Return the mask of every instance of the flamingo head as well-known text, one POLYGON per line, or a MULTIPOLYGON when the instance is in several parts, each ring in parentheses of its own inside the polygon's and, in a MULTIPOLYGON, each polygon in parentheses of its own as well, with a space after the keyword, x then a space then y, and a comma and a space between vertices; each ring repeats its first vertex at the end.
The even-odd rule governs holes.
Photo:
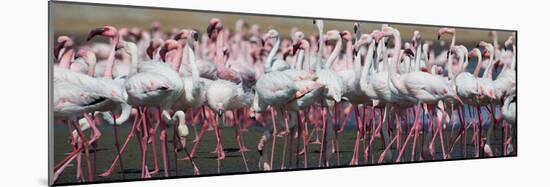
POLYGON ((329 42, 334 41, 341 40, 342 39, 342 35, 339 31, 335 30, 331 30, 329 31, 324 35, 324 39, 326 43, 331 43, 329 42))
POLYGON ((263 38, 264 42, 268 40, 269 39, 276 38, 280 36, 278 31, 274 29, 270 29, 266 34, 264 34, 263 38))
POLYGON ((508 36, 510 37, 504 42, 504 46, 508 48, 509 46, 513 45, 513 41, 514 43, 513 38, 513 34, 512 36, 508 36))
POLYGON ((359 50, 362 46, 371 44, 374 40, 372 36, 368 34, 362 34, 358 40, 356 42, 354 46, 355 51, 359 51, 359 50))
POLYGON ((61 49, 66 48, 68 48, 73 47, 74 43, 73 39, 67 36, 62 35, 57 38, 57 43, 54 48, 54 57, 57 58, 59 57, 59 52, 60 54, 61 49))
POLYGON ((222 31, 223 27, 223 25, 220 19, 216 18, 212 18, 210 21, 208 26, 207 27, 207 33, 209 37, 209 38, 214 39, 212 38, 216 37, 218 32, 222 31))
POLYGON ((303 32, 299 31, 295 31, 293 35, 293 42, 300 41, 298 40, 303 40, 305 38, 305 34, 303 32))
POLYGON ((163 40, 159 38, 154 38, 156 39, 152 39, 149 45, 146 50, 147 55, 152 59, 155 51, 160 47, 162 46, 164 42, 163 40))
POLYGON ((150 30, 154 32, 159 31, 161 27, 161 23, 158 21, 153 21, 150 26, 150 30))
POLYGON ((94 37, 98 35, 104 36, 105 37, 114 38, 119 36, 119 32, 118 31, 115 27, 111 26, 102 26, 104 27, 96 28, 94 29, 89 32, 87 39, 87 41, 91 40, 94 37))
POLYGON ((216 114, 218 117, 222 117, 224 113, 224 108, 223 103, 217 103, 216 106, 216 110, 215 108, 216 114))
POLYGON ((162 61, 166 61, 166 57, 167 53, 173 50, 177 50, 182 48, 182 47, 176 40, 170 39, 168 40, 166 40, 162 46, 159 52, 160 56, 162 60, 162 61))
POLYGON ((352 35, 349 31, 345 30, 340 33, 342 38, 347 41, 351 41, 353 37, 352 36, 352 35))
POLYGON ((473 48, 468 54, 468 55, 470 58, 475 57, 480 57, 481 55, 481 53, 479 49, 477 48, 473 48))
POLYGON ((371 34, 371 35, 373 38, 376 44, 380 44, 379 43, 384 36, 384 33, 379 30, 374 30, 371 34))
POLYGON ((412 42, 411 40, 412 46, 412 47, 416 48, 418 45, 418 41, 420 40, 421 36, 419 31, 414 31, 413 33, 412 42))
POLYGON ((324 24, 323 20, 318 19, 314 19, 316 20, 313 20, 313 24, 316 25, 319 30, 322 30, 324 26, 324 24))
POLYGON ((179 41, 185 41, 194 42, 199 40, 199 35, 197 31, 189 29, 184 29, 180 31, 174 36, 174 40, 179 41), (188 39, 192 39, 193 40, 188 40, 188 39))
POLYGON ((494 53, 494 49, 493 45, 484 41, 481 41, 478 45, 478 47, 484 47, 485 49, 484 54, 487 53, 490 55, 494 54, 493 51, 494 53))
POLYGON ((442 28, 438 30, 438 34, 437 39, 440 40, 443 35, 446 34, 450 34, 454 35, 456 31, 454 28, 448 28, 444 27, 446 28, 442 28))

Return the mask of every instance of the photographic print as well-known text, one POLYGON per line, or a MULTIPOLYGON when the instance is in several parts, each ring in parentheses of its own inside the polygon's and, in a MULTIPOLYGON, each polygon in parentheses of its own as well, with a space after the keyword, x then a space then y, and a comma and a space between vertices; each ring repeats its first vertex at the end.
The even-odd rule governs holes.
POLYGON ((461 27, 321 18, 298 17, 290 15, 271 15, 66 2, 49 2, 49 81, 50 85, 49 164, 50 185, 62 185, 283 171, 486 158, 517 156, 516 89, 516 50, 517 32, 512 30, 461 27))

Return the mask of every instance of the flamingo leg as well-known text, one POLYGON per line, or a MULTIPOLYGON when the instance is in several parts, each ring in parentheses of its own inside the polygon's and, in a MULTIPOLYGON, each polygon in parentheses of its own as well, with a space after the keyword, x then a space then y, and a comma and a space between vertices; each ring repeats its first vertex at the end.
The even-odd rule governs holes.
POLYGON ((233 113, 234 126, 235 130, 235 135, 236 141, 239 147, 239 151, 243 160, 243 162, 245 166, 247 172, 249 172, 249 170, 246 158, 244 154, 245 151, 249 151, 242 148, 245 147, 241 144, 240 131, 236 118, 236 111, 232 111, 233 113))
MULTIPOLYGON (((109 176, 111 175, 113 171, 115 166, 119 159, 122 159, 123 152, 124 152, 131 138, 134 137, 134 133, 136 133, 137 128, 140 124, 140 119, 138 120, 139 115, 136 115, 133 123, 132 128, 125 141, 121 149, 117 154, 117 155, 109 168, 103 173, 98 176, 104 177, 109 176)), ((138 140, 140 139, 138 138, 137 138, 138 140)), ((121 172, 124 173, 124 171, 121 172)))
POLYGON ((354 147, 353 155, 351 161, 350 160, 350 165, 358 165, 358 155, 360 142, 361 136, 362 126, 362 122, 359 115, 359 110, 357 104, 354 108, 355 116, 355 120, 357 127, 356 139, 354 147))
MULTIPOLYGON (((117 155, 121 153, 120 147, 118 135, 118 123, 117 125, 116 120, 112 120, 114 121, 113 129, 114 127, 115 142, 115 146, 117 151, 117 155)), ((121 171, 124 171, 123 161, 121 157, 119 160, 119 166, 121 171)), ((117 119, 113 111, 111 114, 112 114, 113 119, 117 119)), ((122 172, 122 176, 123 180, 125 178, 124 173, 125 172, 122 172)))
MULTIPOLYGON (((400 162, 406 147, 407 147, 407 144, 411 137, 414 131, 415 135, 417 130, 418 132, 418 124, 419 126, 418 120, 418 116, 420 108, 421 108, 420 105, 417 105, 416 108, 415 115, 414 119, 413 126, 406 138, 400 151, 397 157, 396 162, 400 162)), ((414 147, 414 142, 413 145, 414 147)))

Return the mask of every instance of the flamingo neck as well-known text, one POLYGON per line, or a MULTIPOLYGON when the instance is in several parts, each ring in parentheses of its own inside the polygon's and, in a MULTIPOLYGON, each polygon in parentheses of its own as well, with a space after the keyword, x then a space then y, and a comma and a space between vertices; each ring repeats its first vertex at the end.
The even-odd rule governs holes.
MULTIPOLYGON (((365 63, 363 67, 362 73, 360 78, 360 82, 363 84, 367 84, 370 68, 372 64, 374 58, 373 58, 375 46, 373 41, 371 44, 369 44, 367 51, 366 59, 365 63)), ((360 59, 359 51, 356 57, 360 59)))
POLYGON ((112 73, 113 71, 114 61, 115 59, 116 47, 119 43, 119 39, 120 37, 117 33, 111 40, 111 47, 109 55, 106 62, 107 62, 105 69, 104 76, 104 77, 108 79, 112 79, 113 77, 112 73))
POLYGON ((401 46, 401 39, 399 31, 398 31, 394 29, 393 31, 394 41, 394 49, 393 53, 392 62, 393 67, 388 66, 389 70, 388 74, 390 77, 391 82, 401 93, 406 94, 408 93, 405 87, 403 82, 397 77, 397 71, 399 63, 399 57, 401 46))
POLYGON ((224 56, 223 52, 224 40, 224 33, 223 29, 220 29, 217 34, 216 43, 215 42, 216 51, 215 62, 218 66, 219 67, 224 67, 224 56))
POLYGON ((353 55, 352 45, 352 41, 350 40, 349 39, 346 43, 346 48, 345 53, 347 66, 348 65, 354 64, 353 55))
POLYGON ((59 67, 65 69, 69 69, 70 67, 71 62, 74 55, 74 48, 73 50, 71 46, 70 48, 65 48, 65 49, 59 61, 59 67))
POLYGON ((295 68, 298 70, 303 70, 304 53, 304 50, 303 49, 299 49, 298 52, 296 60, 296 64, 295 68))
POLYGON ((477 54, 477 63, 475 68, 474 71, 473 75, 476 77, 480 76, 479 75, 482 63, 482 58, 481 54, 477 54))
POLYGON ((319 44, 317 56, 316 70, 320 70, 321 68, 321 64, 323 56, 324 51, 325 43, 323 35, 323 27, 322 27, 318 25, 319 39, 319 44))
POLYGON ((420 42, 417 42, 416 47, 415 58, 413 71, 420 71, 420 67, 421 55, 419 55, 423 52, 422 51, 421 47, 420 42))
MULTIPOLYGON (((448 77, 449 79, 453 79, 454 77, 453 71, 452 67, 453 55, 452 56, 449 52, 447 55, 448 60, 447 58, 447 62, 446 67, 448 73, 448 77)), ((450 53, 450 50, 449 51, 450 53)))
POLYGON ((304 64, 308 65, 307 66, 307 71, 310 72, 311 70, 311 57, 310 52, 308 48, 305 48, 303 52, 304 56, 304 59, 302 65, 302 70, 305 70, 304 64))
POLYGON ((180 46, 179 49, 178 47, 174 53, 173 53, 174 55, 171 60, 171 67, 174 71, 179 72, 180 67, 183 55, 183 50, 180 46))
POLYGON ((326 62, 324 66, 325 69, 330 69, 332 65, 338 56, 341 50, 342 46, 342 41, 341 37, 338 37, 336 44, 329 57, 326 62))
POLYGON ((92 77, 96 74, 95 73, 96 60, 97 62, 95 54, 92 54, 84 58, 85 61, 88 65, 88 73, 87 71, 88 76, 92 77))
POLYGON ((489 59, 489 66, 486 70, 483 75, 484 78, 488 78, 491 79, 492 77, 492 71, 494 64, 493 60, 494 62, 493 55, 494 57, 494 52, 495 51, 491 52, 489 59))
POLYGON ((275 43, 269 53, 266 59, 265 66, 265 68, 264 66, 266 72, 270 72, 269 71, 271 68, 272 64, 274 60, 274 58, 280 46, 280 38, 278 35, 275 39, 275 43))
POLYGON ((192 48, 188 45, 186 45, 185 48, 187 50, 188 58, 191 68, 191 72, 193 83, 196 85, 198 85, 199 77, 199 72, 198 68, 196 64, 195 58, 195 54, 192 48))

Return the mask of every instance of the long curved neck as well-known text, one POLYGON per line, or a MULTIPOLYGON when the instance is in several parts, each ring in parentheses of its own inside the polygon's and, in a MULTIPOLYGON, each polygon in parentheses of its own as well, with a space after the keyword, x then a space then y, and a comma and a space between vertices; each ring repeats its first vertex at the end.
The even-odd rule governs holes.
POLYGON ((342 46, 342 41, 341 37, 338 37, 337 41, 333 50, 329 57, 324 65, 325 70, 326 69, 330 69, 332 65, 338 56, 341 50, 342 46))
POLYGON ((114 59, 115 61, 116 46, 118 45, 119 41, 120 35, 116 34, 111 40, 111 46, 110 53, 107 59, 107 63, 105 67, 104 77, 108 79, 112 79, 113 77, 112 72, 113 74, 114 59))
POLYGON ((128 52, 130 56, 130 63, 131 61, 129 68, 129 75, 132 75, 137 73, 138 65, 138 50, 137 45, 131 42, 127 42, 127 44, 125 45, 129 46, 128 52))
POLYGON ((88 76, 92 77, 96 74, 95 73, 96 60, 97 62, 95 54, 92 54, 90 55, 85 58, 84 59, 88 65, 88 73, 87 71, 88 76))
POLYGON ((266 59, 265 66, 266 67, 264 67, 266 71, 270 70, 275 56, 280 46, 280 38, 278 35, 275 39, 275 42, 268 55, 266 59))
POLYGON ((224 67, 224 56, 223 52, 224 40, 224 33, 223 29, 220 29, 217 34, 216 43, 215 45, 216 49, 215 63, 216 63, 218 67, 224 67))
POLYGON ((397 72, 399 59, 399 55, 401 50, 401 39, 399 31, 395 30, 393 31, 394 41, 394 47, 392 60, 392 64, 393 68, 388 66, 389 70, 388 76, 390 76, 391 83, 402 93, 406 94, 408 93, 405 87, 403 82, 397 77, 397 72))
POLYGON ((296 60, 296 64, 295 68, 298 70, 303 70, 304 53, 304 50, 303 49, 299 49, 298 52, 296 60))
POLYGON ((179 72, 182 59, 183 55, 183 50, 180 46, 180 48, 177 48, 172 59, 171 60, 171 67, 174 71, 179 72))
POLYGON ((418 42, 417 45, 415 55, 415 59, 413 69, 413 71, 420 71, 420 64, 422 56, 423 55, 419 55, 422 54, 422 48, 420 44, 420 42, 418 42))
POLYGON ((74 49, 71 47, 67 48, 66 47, 59 61, 59 67, 65 69, 69 69, 70 67, 71 62, 74 55, 74 49))
POLYGON ((365 60, 366 60, 363 67, 362 72, 360 79, 360 83, 367 83, 370 70, 370 68, 374 59, 375 58, 373 58, 375 46, 373 41, 371 44, 369 44, 367 51, 367 55, 365 56, 365 60))
POLYGON ((304 59, 302 65, 302 70, 304 70, 305 69, 304 64, 307 64, 307 68, 306 71, 310 72, 311 70, 311 56, 309 48, 305 48, 307 49, 304 49, 304 59))
POLYGON ((346 61, 347 65, 353 64, 354 63, 353 54, 353 50, 352 45, 353 45, 351 40, 347 40, 346 44, 346 48, 345 53, 346 61))
POLYGON ((494 57, 494 52, 491 52, 489 59, 489 65, 487 69, 485 71, 483 75, 484 78, 488 78, 491 79, 492 75, 492 71, 494 64, 493 60, 494 62, 493 55, 494 57))
POLYGON ((460 65, 462 68, 461 67, 461 72, 466 72, 467 70, 468 65, 469 63, 469 59, 467 54, 463 54, 461 57, 462 61, 461 59, 460 63, 461 61, 460 65))
POLYGON ((482 62, 482 58, 481 54, 478 53, 477 56, 477 63, 475 68, 473 74, 475 77, 479 77, 479 73, 481 68, 482 62))
POLYGON ((515 70, 516 66, 516 46, 514 45, 512 45, 512 61, 510 69, 515 70))
POLYGON ((448 73, 448 77, 449 79, 453 79, 454 77, 454 75, 452 67, 453 55, 450 54, 452 53, 448 53, 447 58, 448 58, 447 61, 446 68, 448 73))
POLYGON ((316 70, 320 70, 321 69, 321 65, 324 51, 325 43, 323 35, 323 28, 320 26, 318 26, 319 40, 319 44, 317 56, 316 70))
POLYGON ((449 47, 449 51, 455 46, 456 36, 455 32, 453 32, 452 35, 451 43, 449 47))
POLYGON ((187 51, 189 61, 191 68, 191 72, 193 83, 198 86, 199 78, 199 71, 197 65, 196 66, 195 54, 192 48, 188 45, 186 45, 185 48, 187 51))

